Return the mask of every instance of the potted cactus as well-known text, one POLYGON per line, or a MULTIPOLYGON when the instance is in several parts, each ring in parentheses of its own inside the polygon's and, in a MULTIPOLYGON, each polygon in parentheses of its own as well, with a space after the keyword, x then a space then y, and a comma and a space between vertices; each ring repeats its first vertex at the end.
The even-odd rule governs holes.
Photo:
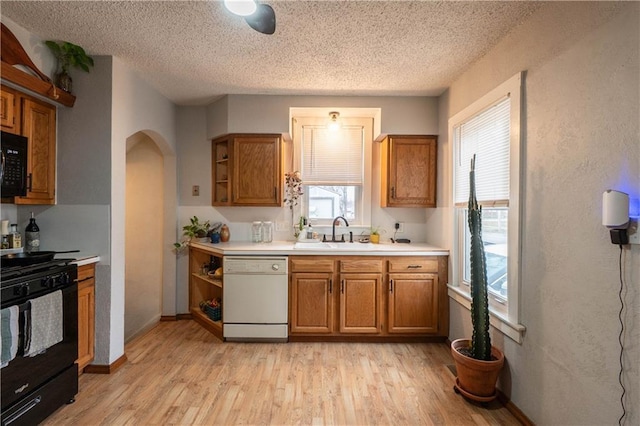
POLYGON ((490 402, 497 396, 496 389, 496 383, 504 362, 504 354, 498 349, 491 346, 487 282, 486 258, 482 236, 482 209, 478 204, 476 197, 475 178, 475 154, 471 160, 470 179, 470 190, 468 208, 468 223, 471 237, 470 246, 470 273, 471 311, 473 331, 472 339, 459 339, 451 342, 451 352, 455 362, 457 375, 454 390, 468 398, 480 402, 490 402))

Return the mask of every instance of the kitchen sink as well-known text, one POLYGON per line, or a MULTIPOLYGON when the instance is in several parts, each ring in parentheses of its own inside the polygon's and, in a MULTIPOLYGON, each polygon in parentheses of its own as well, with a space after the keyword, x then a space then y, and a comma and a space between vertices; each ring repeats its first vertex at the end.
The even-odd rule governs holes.
POLYGON ((344 243, 320 242, 296 242, 294 245, 294 249, 299 250, 311 250, 334 251, 367 251, 375 249, 376 245, 369 243, 361 243, 357 242, 351 243, 346 242, 344 243))

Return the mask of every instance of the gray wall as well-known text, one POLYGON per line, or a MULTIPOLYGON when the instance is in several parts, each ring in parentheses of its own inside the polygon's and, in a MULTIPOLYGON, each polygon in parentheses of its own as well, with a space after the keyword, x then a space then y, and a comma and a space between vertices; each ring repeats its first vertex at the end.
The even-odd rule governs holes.
MULTIPOLYGON (((623 389, 618 385, 619 353, 618 248, 610 243, 608 232, 601 226, 601 200, 604 189, 615 188, 629 192, 636 200, 640 197, 639 88, 639 36, 640 8, 638 3, 615 4, 602 2, 560 2, 546 5, 455 81, 440 103, 442 133, 446 133, 446 120, 485 93, 519 71, 526 70, 523 131, 525 138, 523 248, 521 295, 521 321, 527 328, 523 343, 519 345, 494 331, 494 343, 505 351, 507 363, 499 385, 522 411, 537 424, 616 424, 622 412, 619 400, 623 389)), ((640 277, 640 245, 624 249, 626 289, 624 379, 626 387, 627 424, 640 424, 640 414, 638 306, 640 277)), ((471 335, 469 312, 452 300, 450 340, 471 335)))

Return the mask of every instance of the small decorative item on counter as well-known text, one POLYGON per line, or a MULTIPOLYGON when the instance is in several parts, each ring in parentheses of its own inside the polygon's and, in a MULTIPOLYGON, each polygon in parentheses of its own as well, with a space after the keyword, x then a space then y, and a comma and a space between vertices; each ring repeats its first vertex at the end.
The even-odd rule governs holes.
POLYGON ((22 240, 21 235, 18 231, 18 225, 16 224, 11 224, 11 231, 9 235, 9 247, 12 248, 21 248, 22 246, 22 240))
POLYGON ((378 244, 380 240, 380 234, 385 232, 384 231, 384 230, 377 226, 372 226, 370 232, 370 242, 374 244, 378 244))
POLYGON ((40 245, 40 241, 39 228, 36 222, 33 211, 31 214, 30 222, 25 229, 25 251, 29 253, 39 251, 40 245))
POLYGON ((220 231, 220 241, 223 242, 228 242, 230 238, 230 231, 227 225, 225 224, 223 224, 220 231))
POLYGON ((313 239, 313 229, 311 223, 309 222, 307 227, 306 234, 306 239, 313 239))
POLYGON ((298 223, 294 225, 294 236, 296 240, 301 239, 305 239, 303 238, 307 235, 302 233, 304 229, 307 224, 307 219, 305 216, 301 216, 299 219, 298 223), (302 238, 300 237, 302 234, 302 238))
POLYGON ((254 221, 252 224, 252 242, 254 243, 258 243, 262 242, 262 238, 261 233, 262 222, 260 221, 254 221))
POLYGON ((267 221, 262 223, 261 239, 263 243, 271 243, 273 240, 273 225, 271 221, 267 221))
POLYGON ((7 249, 9 248, 9 244, 8 237, 7 235, 2 235, 2 239, 0 244, 0 248, 3 249, 7 249))
POLYGON ((210 237, 211 243, 216 244, 220 243, 221 239, 221 234, 217 232, 214 232, 210 234, 210 237))

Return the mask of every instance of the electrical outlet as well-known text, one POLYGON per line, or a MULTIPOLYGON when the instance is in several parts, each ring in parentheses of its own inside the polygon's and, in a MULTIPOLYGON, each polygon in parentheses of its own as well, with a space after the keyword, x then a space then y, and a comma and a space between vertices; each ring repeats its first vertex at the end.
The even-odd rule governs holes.
POLYGON ((403 233, 404 231, 404 222, 396 222, 395 225, 395 232, 398 233, 403 233))
POLYGON ((193 185, 192 190, 192 196, 199 196, 200 194, 199 189, 199 185, 193 185))
POLYGON ((288 231, 288 224, 285 222, 280 221, 276 221, 275 226, 276 224, 276 231, 282 232, 287 231, 288 231))

